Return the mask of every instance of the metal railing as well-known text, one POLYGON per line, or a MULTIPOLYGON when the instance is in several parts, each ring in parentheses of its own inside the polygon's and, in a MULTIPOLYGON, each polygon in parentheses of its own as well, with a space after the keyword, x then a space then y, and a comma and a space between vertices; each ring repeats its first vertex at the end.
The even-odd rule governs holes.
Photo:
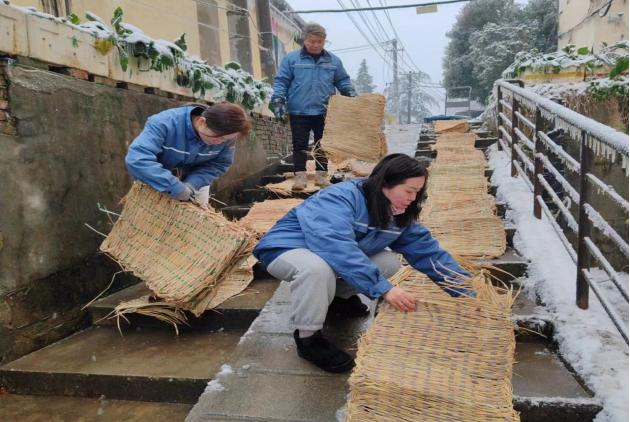
POLYGON ((576 305, 585 310, 589 305, 589 287, 593 291, 627 344, 629 329, 589 270, 591 262, 595 262, 607 275, 622 297, 628 302, 627 282, 620 277, 601 249, 601 243, 594 240, 596 236, 609 242, 618 253, 628 258, 628 243, 599 212, 593 205, 594 190, 620 209, 627 220, 629 206, 627 197, 623 197, 608 183, 594 175, 594 159, 603 156, 614 161, 621 161, 627 173, 629 144, 627 135, 579 114, 548 99, 513 84, 508 81, 502 80, 497 82, 497 113, 498 147, 511 153, 511 177, 522 176, 534 194, 533 213, 539 219, 545 213, 577 267, 576 305), (579 142, 579 160, 575 158, 553 139, 553 132, 562 136, 569 136, 579 142), (560 196, 565 195, 579 207, 577 220, 560 196), (550 210, 550 205, 556 208, 562 219, 563 228, 550 210), (563 173, 570 173, 580 186, 573 187, 563 173), (564 231, 575 237, 575 248, 564 231), (551 186, 550 179, 558 184, 556 190, 551 186))

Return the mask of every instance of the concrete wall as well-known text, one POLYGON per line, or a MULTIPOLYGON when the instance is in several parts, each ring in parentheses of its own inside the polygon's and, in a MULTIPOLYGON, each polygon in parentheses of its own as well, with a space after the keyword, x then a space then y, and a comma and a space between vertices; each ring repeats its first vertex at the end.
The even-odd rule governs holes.
POLYGON ((614 0, 607 14, 602 17, 596 11, 606 4, 608 0, 559 0, 558 48, 562 49, 568 44, 575 44, 578 48, 583 47, 593 48, 596 53, 601 49, 603 41, 610 45, 618 41, 627 40, 629 24, 628 11, 628 0, 614 0))
MULTIPOLYGON (((97 210, 97 202, 117 212, 119 199, 129 190, 131 180, 124 167, 124 157, 129 144, 141 130, 148 116, 164 109, 181 105, 183 101, 98 84, 5 61, 0 69, 0 164, 0 177, 3 181, 3 193, 0 199, 0 361, 14 358, 51 342, 88 323, 78 308, 86 303, 108 284, 116 267, 96 254, 102 237, 85 227, 85 222, 104 234, 109 231, 110 223, 106 215, 97 210)), ((275 122, 257 115, 254 120, 257 135, 237 145, 236 165, 216 184, 223 196, 232 197, 231 191, 262 172, 288 141, 288 130, 282 127, 274 131, 281 141, 267 139, 275 122)), ((131 280, 116 282, 119 287, 131 280)))

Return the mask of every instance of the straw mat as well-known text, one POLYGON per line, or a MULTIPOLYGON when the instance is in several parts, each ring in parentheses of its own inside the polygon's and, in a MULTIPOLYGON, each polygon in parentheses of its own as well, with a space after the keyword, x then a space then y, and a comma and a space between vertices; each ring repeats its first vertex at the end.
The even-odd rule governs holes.
POLYGON ((469 131, 470 127, 466 120, 439 120, 434 122, 434 129, 435 133, 440 134, 450 132, 454 132, 465 133, 469 131))
MULTIPOLYGON (((292 186, 293 188, 294 178, 293 174, 284 174, 287 178, 283 181, 278 183, 270 184, 265 185, 264 188, 270 192, 274 193, 280 198, 288 198, 293 195, 292 186)), ((320 187, 315 185, 314 178, 314 174, 307 173, 307 184, 306 188, 298 192, 309 193, 314 193, 319 191, 320 187)))
POLYGON ((378 162, 387 152, 383 127, 385 100, 384 95, 376 94, 368 94, 355 97, 346 97, 338 95, 332 96, 329 103, 321 146, 331 160, 340 162, 346 159, 353 158, 369 162, 378 162))
POLYGON ((367 162, 355 159, 349 159, 337 164, 337 171, 345 173, 351 173, 352 176, 361 177, 369 176, 377 163, 373 162, 367 162))
POLYGON ((482 175, 460 175, 454 176, 439 174, 434 176, 429 172, 428 186, 427 188, 429 196, 435 193, 444 193, 448 192, 452 194, 464 192, 476 193, 481 196, 487 193, 488 187, 488 180, 482 175))
POLYGON ((485 158, 483 152, 475 149, 471 150, 453 149, 444 149, 442 150, 438 150, 436 158, 434 161, 434 164, 448 163, 461 163, 474 162, 476 163, 485 162, 485 158))
POLYGON ((494 197, 488 194, 468 193, 459 193, 454 195, 449 192, 443 193, 433 192, 422 206, 421 221, 425 222, 435 218, 448 219, 452 219, 457 218, 464 219, 472 217, 491 216, 495 216, 496 205, 494 197))
POLYGON ((99 249, 117 260, 125 270, 132 272, 146 283, 149 288, 161 299, 177 307, 189 310, 198 315, 202 313, 217 294, 216 286, 224 282, 229 275, 252 250, 255 240, 247 230, 238 224, 226 220, 222 215, 191 204, 174 200, 141 183, 135 182, 123 201, 124 208, 122 214, 99 249))
POLYGON ((468 217, 464 219, 455 217, 451 218, 440 218, 440 213, 431 213, 423 223, 439 242, 441 247, 453 254, 468 258, 492 258, 501 256, 505 253, 506 247, 505 229, 501 219, 495 216, 468 217))
POLYGON ((417 312, 402 313, 384 303, 374 322, 360 340, 356 360, 356 366, 349 380, 350 393, 345 422, 444 421, 488 422, 516 422, 520 419, 512 406, 512 370, 515 345, 511 309, 513 300, 511 292, 492 287, 485 271, 478 272, 471 282, 479 295, 475 298, 452 298, 419 272, 410 271, 400 285, 419 299, 417 312))
MULTIPOLYGON (((186 314, 182 309, 171 303, 162 301, 151 294, 147 294, 131 300, 121 302, 116 306, 114 310, 107 318, 115 318, 120 331, 120 318, 127 320, 126 315, 131 314, 137 314, 152 317, 172 325, 179 335, 178 326, 179 325, 188 323, 186 314)), ((240 265, 233 271, 228 276, 225 280, 216 287, 216 294, 207 306, 207 310, 212 310, 230 298, 244 291, 253 280, 253 266, 257 261, 252 255, 247 258, 242 260, 240 265)))
POLYGON ((261 235, 268 231, 274 224, 288 212, 296 206, 303 202, 303 199, 289 198, 287 199, 282 199, 268 200, 261 202, 254 203, 254 204, 246 216, 240 220, 241 223, 246 224, 253 228, 257 233, 261 235))
POLYGON ((434 146, 438 149, 442 147, 449 146, 447 147, 457 146, 464 147, 470 149, 474 148, 476 138, 478 137, 474 134, 470 133, 446 133, 438 135, 436 144, 434 146))

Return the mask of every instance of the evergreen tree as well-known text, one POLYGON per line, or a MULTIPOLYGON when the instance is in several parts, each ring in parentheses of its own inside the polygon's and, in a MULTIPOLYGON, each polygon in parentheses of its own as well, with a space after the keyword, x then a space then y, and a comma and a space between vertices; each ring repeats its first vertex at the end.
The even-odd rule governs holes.
MULTIPOLYGON (((408 75, 404 74, 399 76, 399 86, 398 105, 402 122, 406 124, 407 120, 408 107, 410 104, 411 114, 410 112, 411 123, 421 122, 424 117, 434 114, 434 110, 439 106, 438 101, 429 93, 424 85, 431 82, 430 78, 425 72, 413 72, 411 80, 411 88, 408 75), (407 103, 410 98, 411 104, 407 103)), ((387 101, 386 108, 388 113, 393 114, 394 110, 395 101, 391 87, 390 85, 385 93, 387 101)))
POLYGON ((556 0, 530 0, 523 8, 511 0, 477 0, 467 4, 460 13, 453 27, 447 34, 450 39, 443 62, 445 87, 472 86, 471 96, 483 102, 490 93, 493 82, 501 77, 501 72, 511 63, 518 52, 535 48, 541 51, 554 51, 556 47, 558 9, 556 0))
POLYGON ((373 80, 372 76, 368 72, 366 61, 364 58, 361 63, 357 74, 357 78, 353 82, 355 88, 358 94, 365 94, 372 93, 376 86, 372 84, 373 80))

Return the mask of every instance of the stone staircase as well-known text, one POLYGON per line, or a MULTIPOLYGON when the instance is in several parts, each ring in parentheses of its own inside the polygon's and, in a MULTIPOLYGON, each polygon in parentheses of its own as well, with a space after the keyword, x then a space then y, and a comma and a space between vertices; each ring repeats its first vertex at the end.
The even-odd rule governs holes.
MULTIPOLYGON (((15 405, 29 396, 53 396, 56 402, 84 397, 126 401, 118 406, 128 406, 134 400, 139 408, 152 401, 156 406, 168 403, 189 404, 174 414, 183 415, 195 404, 186 418, 187 422, 216 421, 334 421, 342 419, 348 390, 347 375, 334 375, 323 372, 297 357, 288 315, 290 303, 287 285, 272 279, 263 271, 257 270, 254 282, 241 294, 200 318, 190 318, 189 325, 181 328, 178 336, 170 326, 145 317, 131 316, 129 321, 120 320, 120 332, 115 320, 105 318, 119 302, 146 294, 143 284, 135 285, 93 303, 88 309, 94 323, 90 328, 0 367, 0 385, 11 394, 0 395, 0 420, 40 421, 29 417, 28 406, 15 405)), ((513 307, 517 343, 513 382, 515 408, 520 412, 522 421, 584 422, 593 420, 602 407, 558 353, 554 338, 553 324, 537 299, 520 294, 513 307)), ((509 247, 504 256, 484 262, 493 265, 496 277, 517 286, 527 276, 527 263, 511 246, 515 228, 506 221, 506 236, 509 247)), ((372 319, 350 320, 329 316, 325 329, 342 346, 354 354, 356 341, 372 319)), ((227 207, 222 211, 230 218, 241 218, 253 203, 270 197, 264 189, 253 188, 241 191, 241 205, 227 207)), ((425 154, 431 135, 421 134, 416 154, 420 160, 430 160, 430 153, 425 154)), ((159 422, 158 411, 152 410, 145 419, 134 419, 159 422)), ((277 182, 282 176, 266 177, 261 183, 277 182)), ((49 398, 30 397, 32 401, 46 403, 49 398)), ((493 140, 484 139, 477 147, 484 148, 493 140)), ((499 204, 498 213, 503 216, 506 208, 499 204)), ((289 170, 291 164, 286 164, 278 172, 289 170)))

